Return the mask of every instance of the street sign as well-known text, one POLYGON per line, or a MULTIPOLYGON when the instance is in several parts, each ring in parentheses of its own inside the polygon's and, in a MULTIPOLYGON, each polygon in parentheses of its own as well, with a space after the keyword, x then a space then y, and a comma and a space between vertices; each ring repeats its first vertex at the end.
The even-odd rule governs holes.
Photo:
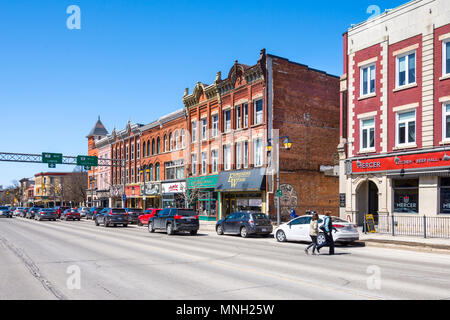
POLYGON ((98 165, 98 157, 90 156, 83 156, 79 155, 81 156, 77 156, 77 165, 80 166, 97 167, 98 165))
POLYGON ((42 163, 55 164, 62 164, 62 161, 63 155, 58 153, 42 153, 42 163))
POLYGON ((89 166, 84 166, 84 170, 89 171, 91 170, 91 167, 89 166))
POLYGON ((54 163, 48 163, 48 167, 51 168, 56 168, 56 164, 54 163))
POLYGON ((276 190, 276 197, 282 197, 283 196, 283 192, 280 188, 279 190, 276 190))
POLYGON ((370 233, 376 233, 375 222, 374 223, 374 218, 372 214, 366 214, 365 218, 366 222, 367 231, 370 233))

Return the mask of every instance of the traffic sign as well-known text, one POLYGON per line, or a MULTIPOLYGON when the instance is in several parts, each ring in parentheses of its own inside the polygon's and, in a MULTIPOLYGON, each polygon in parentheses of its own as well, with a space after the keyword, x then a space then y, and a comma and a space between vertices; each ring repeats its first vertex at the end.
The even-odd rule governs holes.
POLYGON ((92 156, 83 156, 79 155, 81 156, 77 156, 77 164, 78 166, 82 166, 97 167, 98 165, 98 157, 92 156))
POLYGON ((91 167, 89 166, 84 166, 84 170, 89 171, 91 170, 91 167))
POLYGON ((63 155, 58 153, 42 153, 42 161, 43 163, 54 164, 62 164, 62 161, 63 155))
POLYGON ((56 168, 56 164, 54 163, 48 163, 48 167, 51 168, 56 168))
POLYGON ((282 197, 283 196, 283 192, 280 188, 279 190, 276 190, 276 197, 282 197))

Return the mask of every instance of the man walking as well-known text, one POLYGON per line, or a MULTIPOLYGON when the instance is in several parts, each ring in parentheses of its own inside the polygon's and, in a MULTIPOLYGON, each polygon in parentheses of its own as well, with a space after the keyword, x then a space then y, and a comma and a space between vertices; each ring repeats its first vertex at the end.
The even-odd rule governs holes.
POLYGON ((332 230, 334 229, 332 224, 332 220, 330 216, 331 212, 327 211, 325 214, 324 222, 322 226, 320 228, 323 232, 324 230, 325 239, 326 241, 321 244, 317 247, 318 252, 323 246, 328 245, 329 247, 329 255, 334 255, 334 240, 332 234, 332 230))

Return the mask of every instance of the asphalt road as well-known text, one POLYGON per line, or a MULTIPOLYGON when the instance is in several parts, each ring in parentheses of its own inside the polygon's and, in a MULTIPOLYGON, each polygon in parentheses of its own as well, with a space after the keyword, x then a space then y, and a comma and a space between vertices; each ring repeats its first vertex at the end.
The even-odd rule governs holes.
POLYGON ((200 230, 198 236, 182 235, 168 236, 164 233, 149 234, 145 227, 96 227, 92 221, 68 222, 63 221, 41 222, 19 218, 7 219, 0 219, 0 299, 178 299, 182 300, 233 299, 269 300, 288 299, 450 299, 450 255, 407 251, 385 248, 363 247, 337 247, 335 256, 327 256, 328 248, 323 248, 320 256, 308 256, 304 254, 305 243, 278 243, 272 238, 254 238, 244 239, 234 236, 218 236, 212 232, 200 230))

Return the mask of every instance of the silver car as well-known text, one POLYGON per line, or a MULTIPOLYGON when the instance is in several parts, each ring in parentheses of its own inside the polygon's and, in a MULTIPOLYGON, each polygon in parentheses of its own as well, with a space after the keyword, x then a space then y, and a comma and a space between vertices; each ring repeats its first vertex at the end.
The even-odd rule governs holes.
POLYGON ((85 207, 80 207, 78 210, 78 212, 80 213, 80 217, 82 218, 87 216, 86 215, 89 210, 89 208, 85 207))

